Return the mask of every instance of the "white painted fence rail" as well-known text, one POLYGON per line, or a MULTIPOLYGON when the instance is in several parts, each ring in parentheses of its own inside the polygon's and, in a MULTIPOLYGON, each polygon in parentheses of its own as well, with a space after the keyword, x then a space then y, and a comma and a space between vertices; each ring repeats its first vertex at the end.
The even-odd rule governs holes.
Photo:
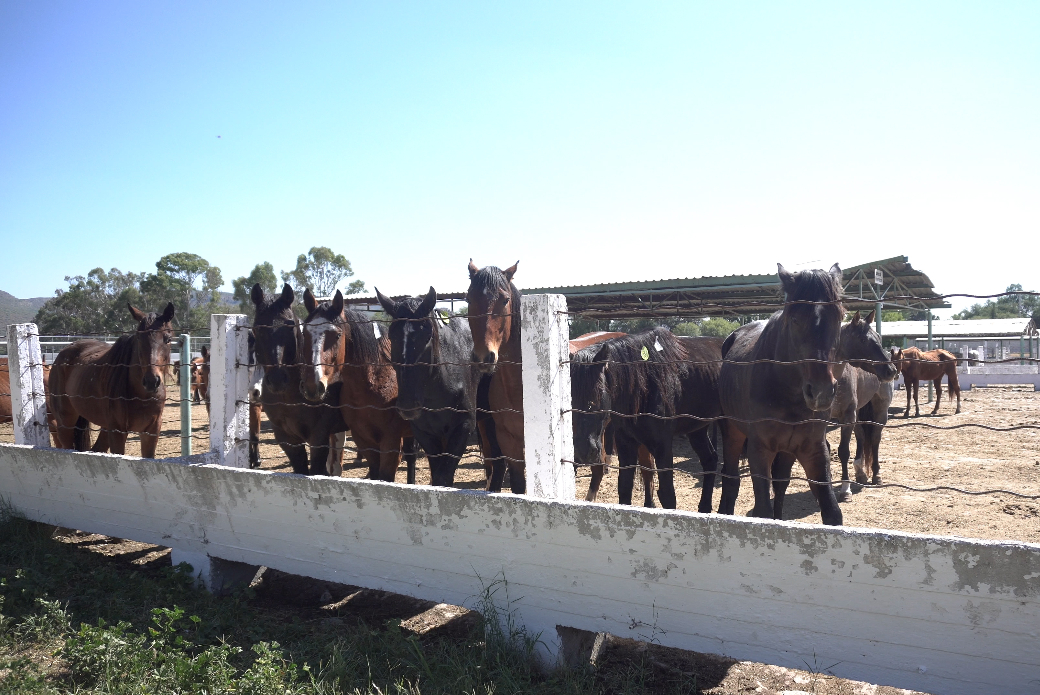
MULTIPOLYGON (((660 644, 794 667, 825 663, 835 675, 941 694, 1040 692, 1040 545, 980 541, 586 503, 557 499, 400 485, 353 479, 298 476, 214 465, 229 458, 228 441, 214 438, 216 451, 185 459, 155 460, 0 444, 0 495, 28 519, 172 547, 175 561, 188 560, 211 588, 250 575, 261 565, 297 574, 455 604, 472 605, 485 583, 505 577, 520 622, 541 636, 541 654, 552 661, 576 639, 603 632, 656 641, 660 644)), ((526 438, 540 437, 540 449, 570 458, 570 439, 560 432, 559 394, 546 393, 543 418, 525 414, 526 438)), ((524 379, 525 391, 536 383, 549 391, 561 368, 558 344, 524 367, 544 372, 524 379)), ((238 376, 214 379, 211 388, 242 388, 235 397, 213 392, 213 405, 224 404, 224 422, 237 422, 237 403, 248 400, 238 376)), ((226 319, 224 371, 245 368, 229 358, 238 352, 234 316, 226 319)), ((540 463, 548 495, 567 490, 568 480, 553 475, 551 453, 540 463)), ((552 300, 524 316, 555 320, 552 300)), ((565 342, 567 334, 545 327, 542 334, 565 342)))

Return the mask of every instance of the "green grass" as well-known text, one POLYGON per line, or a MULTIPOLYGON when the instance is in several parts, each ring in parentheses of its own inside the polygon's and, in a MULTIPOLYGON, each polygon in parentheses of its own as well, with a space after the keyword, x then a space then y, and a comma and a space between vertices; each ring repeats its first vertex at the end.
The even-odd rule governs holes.
POLYGON ((513 625, 509 614, 494 606, 501 584, 490 585, 479 608, 485 616, 474 629, 461 636, 421 638, 401 628, 399 619, 376 624, 298 619, 292 608, 265 606, 248 589, 220 598, 194 588, 188 573, 174 568, 144 569, 54 540, 50 528, 0 513, 0 693, 231 693, 291 695, 297 693, 575 693, 655 693, 696 692, 695 682, 672 682, 639 660, 624 660, 594 673, 567 671, 540 672, 531 655, 538 639, 513 625))

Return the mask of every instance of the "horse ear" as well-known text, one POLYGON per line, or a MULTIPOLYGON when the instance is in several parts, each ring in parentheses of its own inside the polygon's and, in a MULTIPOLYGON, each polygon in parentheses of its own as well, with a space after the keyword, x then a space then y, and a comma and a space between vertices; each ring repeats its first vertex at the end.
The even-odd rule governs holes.
POLYGON ((857 325, 861 322, 861 318, 860 311, 857 310, 853 316, 851 320, 851 324, 853 325, 857 325))
POLYGON ((174 317, 175 313, 175 307, 173 303, 169 302, 165 308, 161 318, 162 323, 168 323, 172 321, 174 317))
POLYGON ((338 288, 332 302, 331 309, 334 316, 340 316, 344 309, 344 299, 342 293, 338 288))
POLYGON ((251 288, 250 297, 254 305, 259 306, 263 303, 264 295, 263 289, 259 283, 255 283, 253 287, 251 288))
POLYGON ((209 359, 209 350, 208 346, 204 345, 200 349, 201 355, 205 361, 209 359))
POLYGON ((511 282, 514 275, 517 270, 517 268, 519 261, 518 261, 504 271, 503 271, 505 276, 507 280, 511 282))
POLYGON ((468 270, 471 281, 479 271, 473 262, 472 258, 471 258, 468 265, 468 270))
POLYGON ((837 262, 830 267, 829 272, 834 279, 834 281, 840 285, 843 283, 843 274, 837 262))
POLYGON ((143 320, 146 316, 145 314, 136 308, 128 302, 127 306, 131 315, 135 320, 139 322, 143 320))
POLYGON ((876 315, 876 310, 872 310, 868 315, 865 320, 868 325, 874 323, 876 315))
POLYGON ((437 294, 435 289, 431 286, 426 296, 415 312, 417 318, 428 316, 432 312, 435 307, 437 299, 437 294))
POLYGON ((398 307, 398 303, 382 294, 376 287, 375 289, 377 298, 384 311, 393 318, 397 318, 396 314, 398 307))
POLYGON ((275 302, 286 308, 292 305, 295 299, 295 294, 291 286, 287 283, 285 283, 279 299, 275 302))
POLYGON ((795 285, 795 278, 793 274, 786 270, 782 264, 778 263, 778 275, 785 292, 789 294, 792 293, 795 285))
POLYGON ((308 313, 312 313, 315 309, 317 305, 316 299, 310 289, 311 288, 305 288, 304 295, 304 305, 308 313))

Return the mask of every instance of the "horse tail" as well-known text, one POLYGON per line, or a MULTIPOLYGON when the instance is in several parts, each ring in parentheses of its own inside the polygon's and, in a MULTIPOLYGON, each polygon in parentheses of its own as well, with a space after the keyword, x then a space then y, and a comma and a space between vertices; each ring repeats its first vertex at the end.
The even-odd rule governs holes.
POLYGON ((948 388, 951 394, 959 396, 960 390, 957 372, 957 361, 955 357, 953 360, 948 360, 946 366, 946 372, 948 379, 948 388))
POLYGON ((89 423, 84 417, 80 416, 75 423, 73 435, 74 445, 76 451, 88 451, 91 447, 89 423))

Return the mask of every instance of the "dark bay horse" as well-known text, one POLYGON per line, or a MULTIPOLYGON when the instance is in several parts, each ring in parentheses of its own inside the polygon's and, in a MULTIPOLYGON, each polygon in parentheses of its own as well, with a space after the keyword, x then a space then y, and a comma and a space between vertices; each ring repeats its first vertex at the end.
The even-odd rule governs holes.
MULTIPOLYGON (((673 441, 675 436, 685 434, 701 461, 706 475, 699 510, 709 512, 718 458, 708 436, 708 426, 722 414, 718 391, 722 341, 715 338, 678 338, 665 328, 611 339, 577 352, 571 366, 575 458, 580 463, 594 465, 603 460, 608 416, 613 428, 619 463, 619 502, 630 505, 640 445, 645 446, 656 462, 658 481, 658 497, 663 507, 675 509, 676 505, 673 465, 673 441)), ((653 506, 651 485, 644 478, 646 506, 653 506)))
POLYGON ((842 366, 838 359, 840 330, 844 313, 842 306, 842 273, 837 263, 828 271, 816 270, 791 273, 778 264, 778 273, 786 296, 784 308, 767 319, 742 326, 728 337, 723 346, 724 359, 719 379, 722 407, 730 425, 724 433, 724 457, 726 477, 723 481, 719 512, 733 515, 739 484, 739 457, 745 443, 755 495, 754 516, 781 519, 784 495, 795 459, 801 463, 821 510, 823 524, 842 525, 842 514, 831 486, 830 465, 826 442, 826 418, 834 399, 837 378, 841 376, 842 366), (775 505, 770 498, 770 480, 776 495, 775 505))
POLYGON ((313 402, 319 401, 331 383, 340 383, 340 413, 358 449, 359 457, 369 464, 369 478, 394 482, 403 450, 406 458, 408 483, 415 484, 415 452, 411 426, 396 410, 398 391, 396 373, 390 361, 390 341, 385 337, 377 338, 375 324, 359 312, 345 307, 342 293, 338 289, 332 301, 318 302, 308 288, 303 295, 308 315, 303 324, 303 351, 301 357, 301 386, 304 396, 313 402))
POLYGON ((56 420, 58 448, 85 450, 89 447, 89 422, 98 425, 99 432, 92 451, 125 454, 125 444, 129 432, 140 432, 142 457, 154 458, 166 397, 164 377, 169 368, 175 306, 170 302, 162 314, 145 313, 128 304, 129 313, 139 325, 133 334, 121 336, 113 345, 93 340, 80 340, 63 349, 55 359, 49 379, 49 407, 56 420))
POLYGON ((342 448, 329 445, 340 443, 345 426, 339 412, 340 384, 333 384, 316 404, 308 401, 303 396, 299 356, 302 340, 300 325, 291 308, 295 298, 292 288, 287 283, 279 296, 266 295, 258 282, 251 290, 251 299, 256 310, 253 329, 257 362, 263 367, 261 402, 277 441, 289 460, 295 473, 317 475, 335 473, 341 464, 342 448), (310 447, 309 466, 307 446, 310 447))
MULTIPOLYGON (((520 293, 512 282, 518 262, 504 271, 492 265, 479 270, 470 259, 468 267, 470 285, 467 292, 468 313, 467 318, 472 336, 472 360, 485 375, 490 375, 488 399, 494 425, 494 438, 503 458, 493 460, 487 488, 493 492, 501 491, 505 468, 509 466, 511 491, 520 495, 526 491, 526 479, 524 459, 524 444, 520 293)), ((485 451, 490 447, 482 427, 485 451)))
POLYGON ((376 291, 383 310, 393 319, 389 330, 390 358, 397 375, 397 408, 403 418, 411 424, 413 435, 428 455, 432 485, 448 487, 453 485, 455 472, 476 424, 476 401, 480 374, 477 366, 470 362, 473 344, 469 327, 461 317, 435 312, 436 292, 432 286, 425 297, 395 301, 376 291))
POLYGON ((851 438, 854 430, 857 438, 856 479, 861 485, 867 482, 864 466, 873 466, 876 480, 880 481, 877 454, 881 433, 887 420, 887 406, 891 399, 891 383, 899 373, 882 346, 881 338, 872 327, 875 315, 873 310, 864 322, 857 310, 849 322, 840 328, 838 359, 848 362, 836 384, 835 396, 829 415, 840 424, 841 436, 838 451, 842 466, 842 486, 838 496, 839 501, 851 500, 851 484, 848 468, 851 438))
POLYGON ((935 415, 939 409, 942 392, 942 378, 946 375, 951 396, 957 399, 956 414, 960 413, 960 390, 956 368, 958 358, 948 351, 941 349, 922 351, 914 346, 906 349, 892 348, 892 360, 896 363, 904 378, 904 383, 907 393, 907 405, 903 417, 909 417, 911 396, 911 390, 914 403, 915 416, 920 417, 918 400, 919 380, 933 381, 936 391, 935 405, 931 414, 935 415))

